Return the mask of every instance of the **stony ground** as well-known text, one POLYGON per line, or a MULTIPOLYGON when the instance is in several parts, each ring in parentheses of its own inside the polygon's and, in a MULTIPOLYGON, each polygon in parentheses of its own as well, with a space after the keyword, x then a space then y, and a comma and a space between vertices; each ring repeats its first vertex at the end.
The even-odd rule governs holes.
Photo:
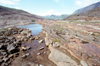
MULTIPOLYGON (((100 44, 100 24, 99 22, 93 23, 95 22, 64 22, 52 21, 51 21, 46 20, 42 22, 40 21, 36 22, 38 23, 42 25, 43 25, 44 29, 44 30, 46 33, 48 38, 46 39, 50 39, 48 40, 53 42, 53 44, 52 45, 56 47, 59 47, 60 46, 60 50, 62 51, 64 50, 61 50, 62 47, 65 51, 68 51, 75 59, 73 60, 79 60, 80 64, 84 66, 98 66, 100 65, 99 61, 100 59, 99 55, 100 57, 100 46, 99 48, 100 44)), ((53 59, 56 64, 57 61, 55 62, 55 59, 53 59)), ((60 62, 62 62, 60 59, 59 63, 60 62)), ((68 61, 63 61, 63 62, 67 62, 68 61)), ((49 44, 51 45, 52 44, 48 43, 49 44)), ((71 60, 70 63, 72 62, 71 60)), ((71 63, 70 65, 72 65, 71 63)), ((51 50, 52 52, 52 49, 51 50)))
POLYGON ((0 35, 0 66, 56 66, 56 64, 55 64, 51 61, 48 59, 48 56, 50 53, 49 49, 45 46, 45 43, 44 38, 45 34, 41 34, 37 36, 35 36, 31 35, 31 31, 29 29, 25 29, 13 27, 11 28, 1 30, 0 35))

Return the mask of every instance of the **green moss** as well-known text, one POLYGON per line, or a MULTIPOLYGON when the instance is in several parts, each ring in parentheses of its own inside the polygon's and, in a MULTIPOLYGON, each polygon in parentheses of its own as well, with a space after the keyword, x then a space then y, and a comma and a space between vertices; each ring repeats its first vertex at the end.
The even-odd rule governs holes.
POLYGON ((33 22, 35 22, 35 20, 30 20, 33 22))
POLYGON ((72 23, 72 20, 70 20, 69 23, 72 23))
POLYGON ((54 39, 53 42, 60 42, 60 40, 58 39, 54 39))
POLYGON ((7 31, 7 28, 2 28, 4 29, 0 29, 0 33, 1 32, 3 31, 3 32, 7 31))

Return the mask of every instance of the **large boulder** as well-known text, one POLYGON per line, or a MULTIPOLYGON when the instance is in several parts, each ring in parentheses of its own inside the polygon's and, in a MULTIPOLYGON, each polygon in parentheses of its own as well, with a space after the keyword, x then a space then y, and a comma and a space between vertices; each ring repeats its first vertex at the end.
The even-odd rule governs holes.
POLYGON ((10 53, 15 53, 19 51, 18 47, 17 49, 13 44, 11 44, 7 46, 7 51, 10 53))

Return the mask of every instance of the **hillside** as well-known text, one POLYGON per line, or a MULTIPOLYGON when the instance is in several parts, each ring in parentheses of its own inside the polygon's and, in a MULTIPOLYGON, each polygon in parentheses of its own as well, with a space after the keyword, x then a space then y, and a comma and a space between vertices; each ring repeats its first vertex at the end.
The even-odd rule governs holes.
POLYGON ((98 7, 100 7, 100 2, 96 2, 98 3, 95 3, 86 7, 79 9, 74 12, 74 14, 77 14, 84 13, 84 12, 92 10, 98 7))
POLYGON ((35 15, 34 15, 22 10, 15 9, 2 6, 0 6, 0 27, 8 26, 9 24, 9 26, 12 25, 21 25, 22 23, 22 25, 26 23, 31 22, 33 20, 41 19, 41 17, 39 17, 35 15))
POLYGON ((66 14, 64 14, 62 15, 57 16, 59 15, 51 15, 43 16, 43 18, 48 19, 63 19, 69 16, 66 14))
POLYGON ((85 12, 85 13, 74 15, 72 15, 65 19, 66 20, 100 20, 100 7, 97 8, 90 11, 85 12))

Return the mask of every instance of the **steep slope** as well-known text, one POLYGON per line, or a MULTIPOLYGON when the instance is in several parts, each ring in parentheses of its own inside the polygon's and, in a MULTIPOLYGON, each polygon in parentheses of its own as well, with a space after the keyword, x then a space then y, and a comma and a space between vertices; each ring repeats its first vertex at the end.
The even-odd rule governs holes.
POLYGON ((43 18, 48 19, 63 19, 69 16, 68 14, 65 14, 61 15, 57 16, 59 15, 51 15, 43 16, 43 18))
POLYGON ((85 12, 85 13, 74 15, 72 15, 65 19, 66 20, 100 20, 100 7, 97 8, 90 11, 85 12))
POLYGON ((12 25, 19 25, 27 23, 32 21, 33 20, 42 19, 42 18, 35 15, 34 15, 22 10, 15 9, 2 6, 0 6, 0 27, 12 25))
POLYGON ((84 13, 84 12, 92 10, 98 7, 100 7, 100 2, 96 2, 98 3, 95 3, 86 7, 79 9, 74 12, 74 14, 77 14, 84 13))

